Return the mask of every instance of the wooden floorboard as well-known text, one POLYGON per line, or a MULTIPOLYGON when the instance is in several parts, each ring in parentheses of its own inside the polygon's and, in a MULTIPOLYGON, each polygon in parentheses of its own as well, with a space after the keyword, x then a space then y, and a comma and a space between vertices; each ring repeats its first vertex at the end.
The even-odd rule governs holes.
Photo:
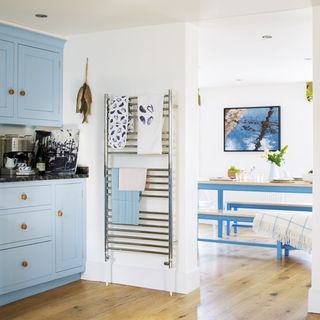
MULTIPOLYGON (((173 320, 177 319, 190 320, 309 320, 320 319, 320 315, 307 314, 307 296, 310 285, 310 258, 307 254, 297 251, 280 262, 275 259, 275 249, 234 246, 228 245, 199 243, 199 254, 201 273, 201 289, 195 291, 188 295, 175 294, 172 298, 168 293, 153 290, 117 285, 110 285, 106 287, 104 283, 85 281, 80 281, 8 305, 0 308, 0 320, 8 320, 129 320, 173 320)), ((232 237, 244 239, 254 237, 258 239, 251 231, 243 230, 240 236, 232 237)), ((207 234, 211 233, 212 226, 202 226, 202 233, 207 234)))

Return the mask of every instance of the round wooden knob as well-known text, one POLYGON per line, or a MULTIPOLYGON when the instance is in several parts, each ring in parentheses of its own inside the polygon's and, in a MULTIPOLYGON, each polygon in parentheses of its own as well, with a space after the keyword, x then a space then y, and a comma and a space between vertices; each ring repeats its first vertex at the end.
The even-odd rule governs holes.
POLYGON ((25 96, 26 94, 24 90, 21 90, 20 92, 20 96, 25 96))
POLYGON ((25 200, 24 201, 28 199, 28 198, 27 194, 23 193, 21 196, 21 200, 25 200))
POLYGON ((26 225, 28 224, 22 223, 20 227, 21 227, 22 230, 27 230, 28 226, 26 225))
POLYGON ((22 263, 21 261, 21 266, 24 267, 28 267, 28 262, 27 261, 23 261, 22 263))
POLYGON ((59 210, 57 213, 58 216, 61 217, 62 217, 64 213, 62 212, 64 211, 59 210))
POLYGON ((13 95, 15 93, 14 89, 9 89, 8 91, 9 95, 13 95))

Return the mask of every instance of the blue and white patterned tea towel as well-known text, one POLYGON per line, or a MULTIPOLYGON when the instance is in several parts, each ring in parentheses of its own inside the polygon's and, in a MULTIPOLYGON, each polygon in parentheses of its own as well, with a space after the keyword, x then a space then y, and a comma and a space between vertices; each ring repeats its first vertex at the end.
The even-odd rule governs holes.
POLYGON ((109 139, 108 144, 114 149, 123 149, 126 145, 128 129, 128 96, 116 96, 118 97, 113 97, 109 100, 108 117, 108 133, 109 139))
POLYGON ((160 95, 156 95, 152 96, 139 96, 138 99, 138 154, 162 154, 162 138, 163 116, 163 101, 164 97, 160 95))
POLYGON ((264 212, 256 214, 253 223, 253 230, 258 233, 266 235, 273 239, 292 246, 296 248, 311 252, 312 248, 312 213, 281 213, 264 212))

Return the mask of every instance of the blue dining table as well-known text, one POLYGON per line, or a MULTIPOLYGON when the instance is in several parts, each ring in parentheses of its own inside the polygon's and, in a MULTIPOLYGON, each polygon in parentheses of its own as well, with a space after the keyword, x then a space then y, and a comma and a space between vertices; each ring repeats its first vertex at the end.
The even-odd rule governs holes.
POLYGON ((303 194, 312 194, 312 184, 308 182, 301 181, 295 182, 283 182, 279 183, 273 182, 255 182, 251 181, 243 182, 235 181, 213 180, 202 180, 198 182, 198 190, 210 190, 217 191, 217 198, 218 210, 224 210, 224 191, 250 192, 263 192, 280 193, 303 194))

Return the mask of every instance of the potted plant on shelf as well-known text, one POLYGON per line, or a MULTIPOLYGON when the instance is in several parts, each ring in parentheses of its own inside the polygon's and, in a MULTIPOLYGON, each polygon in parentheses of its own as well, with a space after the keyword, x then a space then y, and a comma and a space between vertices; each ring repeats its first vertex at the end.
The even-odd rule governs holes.
POLYGON ((288 147, 288 145, 285 145, 279 152, 279 150, 274 152, 267 150, 266 149, 265 154, 264 156, 270 164, 270 169, 269 180, 271 181, 277 179, 281 178, 280 177, 279 169, 284 161, 285 161, 284 156, 286 154, 288 147))
POLYGON ((230 166, 227 172, 228 176, 230 179, 234 179, 236 178, 236 174, 241 172, 241 170, 234 166, 230 166))

